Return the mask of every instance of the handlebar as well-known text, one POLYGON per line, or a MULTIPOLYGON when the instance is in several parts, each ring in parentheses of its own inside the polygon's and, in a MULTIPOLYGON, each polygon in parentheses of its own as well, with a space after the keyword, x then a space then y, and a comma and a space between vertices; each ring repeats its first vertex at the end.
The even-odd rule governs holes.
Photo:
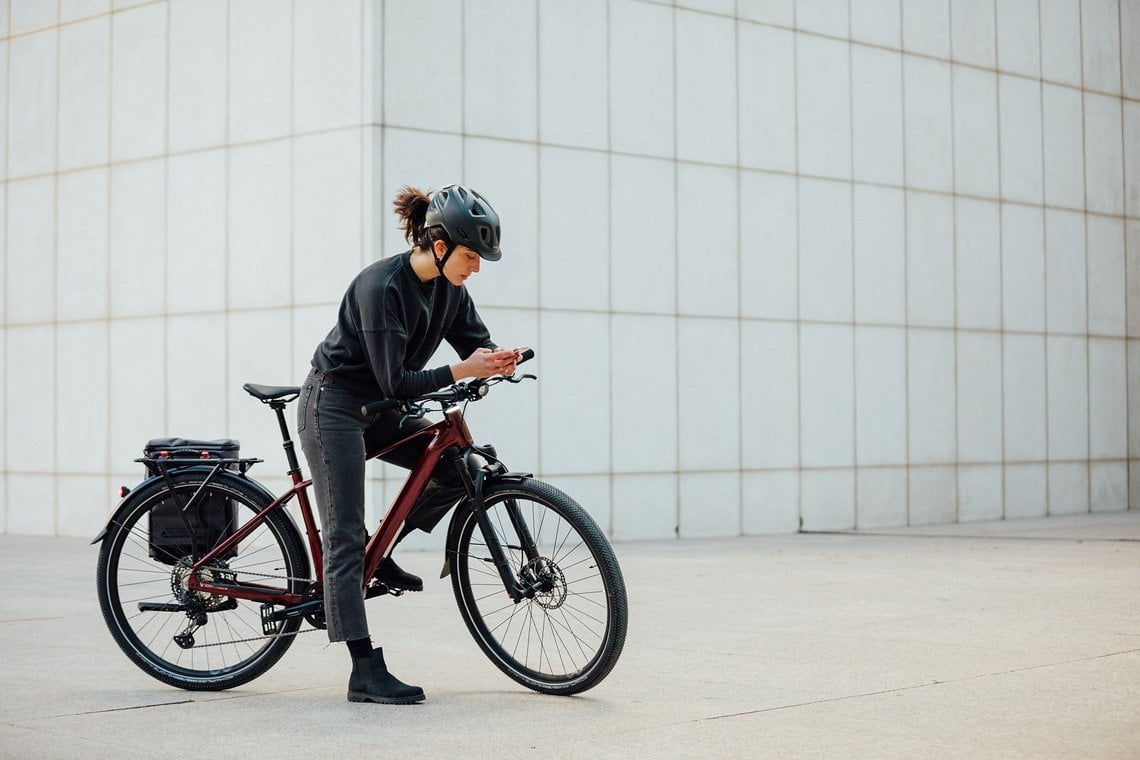
MULTIPOLYGON (((361 407, 362 416, 398 409, 403 411, 405 415, 422 416, 424 412, 422 405, 426 403, 454 404, 464 400, 471 401, 477 400, 487 395, 491 386, 502 381, 518 382, 521 378, 498 376, 491 378, 480 378, 467 383, 456 383, 445 389, 425 394, 414 398, 401 400, 395 399, 386 399, 366 404, 361 407)), ((516 365, 517 366, 533 358, 535 354, 533 349, 528 348, 521 353, 516 365)), ((525 375, 524 378, 533 376, 525 375)))

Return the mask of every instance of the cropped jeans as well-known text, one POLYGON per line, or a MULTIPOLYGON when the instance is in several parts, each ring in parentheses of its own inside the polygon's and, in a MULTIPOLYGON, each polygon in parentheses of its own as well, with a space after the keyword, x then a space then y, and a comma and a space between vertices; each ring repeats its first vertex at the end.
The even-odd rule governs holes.
MULTIPOLYGON (((430 424, 424 419, 407 419, 401 429, 401 414, 394 410, 366 417, 361 414, 362 401, 354 394, 334 384, 319 370, 313 368, 303 384, 298 412, 298 429, 303 451, 311 472, 316 504, 322 527, 325 614, 330 641, 349 641, 369 637, 363 592, 364 553, 367 537, 365 522, 365 452, 375 451, 430 424)), ((407 468, 414 467, 427 444, 427 439, 419 439, 384 456, 385 461, 407 468)), ((428 510, 414 510, 406 525, 430 531, 443 513, 427 514, 428 510)), ((449 487, 461 486, 458 476, 447 477, 451 468, 438 466, 430 484, 449 487)))

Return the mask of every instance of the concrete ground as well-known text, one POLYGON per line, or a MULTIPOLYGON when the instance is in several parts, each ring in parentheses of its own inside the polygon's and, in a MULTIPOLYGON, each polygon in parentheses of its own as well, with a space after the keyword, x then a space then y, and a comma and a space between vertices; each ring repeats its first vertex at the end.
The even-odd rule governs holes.
POLYGON ((0 599, 0 758, 206 758, 357 757, 427 758, 543 756, 553 758, 1140 758, 1140 512, 854 533, 617 544, 631 602, 629 632, 623 657, 605 683, 576 698, 556 698, 531 693, 504 677, 480 654, 457 614, 448 582, 434 580, 441 562, 436 554, 404 552, 402 563, 428 579, 425 593, 370 601, 372 624, 397 675, 426 689, 426 703, 408 707, 351 704, 344 699, 349 659, 343 645, 329 646, 321 633, 303 634, 275 669, 243 688, 221 693, 184 692, 156 682, 130 663, 113 642, 100 616, 93 583, 97 549, 79 540, 0 536, 0 572, 7 582, 0 599))

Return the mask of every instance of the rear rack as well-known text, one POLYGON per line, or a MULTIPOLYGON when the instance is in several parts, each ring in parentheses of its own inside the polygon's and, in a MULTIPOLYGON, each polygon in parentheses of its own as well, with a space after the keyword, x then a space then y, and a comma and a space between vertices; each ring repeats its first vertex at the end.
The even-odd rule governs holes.
POLYGON ((212 467, 219 466, 225 469, 236 469, 238 473, 243 475, 255 464, 265 461, 259 458, 222 458, 203 455, 198 458, 180 457, 172 456, 163 452, 156 456, 145 456, 132 460, 138 463, 142 463, 151 469, 162 472, 194 466, 208 465, 212 467))

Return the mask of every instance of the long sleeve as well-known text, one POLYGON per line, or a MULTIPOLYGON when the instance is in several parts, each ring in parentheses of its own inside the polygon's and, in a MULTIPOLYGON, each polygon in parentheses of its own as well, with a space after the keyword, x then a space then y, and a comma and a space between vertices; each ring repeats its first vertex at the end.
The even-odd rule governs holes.
POLYGON ((460 357, 467 358, 478 348, 496 348, 496 344, 491 340, 490 333, 478 313, 471 298, 464 289, 462 293, 462 298, 454 319, 447 332, 446 339, 460 357))
POLYGON ((439 389, 452 382, 450 367, 444 366, 429 370, 413 370, 405 368, 404 362, 408 349, 406 336, 402 331, 389 329, 362 333, 362 340, 370 368, 384 397, 394 399, 410 398, 439 389))
POLYGON ((440 389, 453 381, 449 366, 424 369, 444 339, 465 359, 478 347, 495 347, 464 286, 453 286, 441 278, 424 283, 417 278, 409 260, 410 252, 400 256, 382 260, 364 269, 351 283, 342 301, 336 324, 314 353, 312 364, 325 372, 334 383, 354 393, 364 402, 385 398, 403 399, 440 389))

